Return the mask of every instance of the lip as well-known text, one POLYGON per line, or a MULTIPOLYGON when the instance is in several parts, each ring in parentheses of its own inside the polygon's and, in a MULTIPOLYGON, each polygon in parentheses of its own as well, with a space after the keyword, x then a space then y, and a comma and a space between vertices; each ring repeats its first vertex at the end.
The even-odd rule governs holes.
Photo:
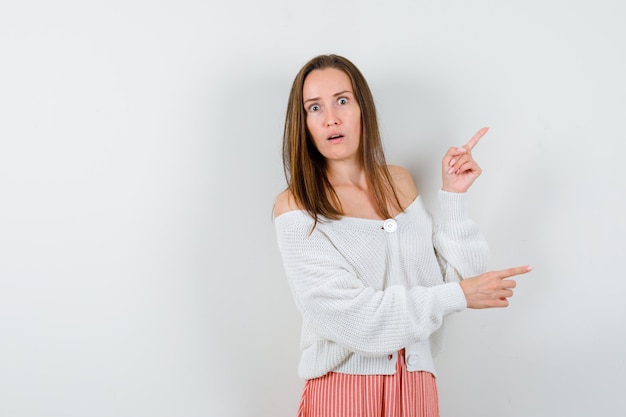
POLYGON ((327 138, 328 141, 330 141, 342 139, 344 138, 344 135, 342 133, 338 132, 332 132, 327 138))

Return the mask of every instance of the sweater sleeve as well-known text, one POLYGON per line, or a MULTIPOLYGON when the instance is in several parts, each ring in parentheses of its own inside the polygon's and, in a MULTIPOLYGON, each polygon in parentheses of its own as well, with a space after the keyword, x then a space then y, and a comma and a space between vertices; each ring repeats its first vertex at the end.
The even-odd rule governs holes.
POLYGON ((312 220, 302 212, 284 214, 275 219, 278 242, 288 280, 297 305, 302 314, 304 323, 313 330, 318 337, 333 341, 349 350, 364 356, 379 356, 395 352, 411 343, 426 339, 441 326, 444 315, 466 309, 466 300, 458 283, 447 283, 431 287, 419 287, 407 288, 401 285, 392 285, 380 291, 368 286, 356 276, 347 262, 324 233, 317 228, 311 233, 312 220))
POLYGON ((433 242, 445 282, 458 282, 462 279, 478 275, 484 273, 487 269, 489 257, 489 249, 486 241, 475 222, 468 217, 468 198, 467 193, 453 193, 440 190, 439 195, 440 210, 441 216, 433 231, 433 242))

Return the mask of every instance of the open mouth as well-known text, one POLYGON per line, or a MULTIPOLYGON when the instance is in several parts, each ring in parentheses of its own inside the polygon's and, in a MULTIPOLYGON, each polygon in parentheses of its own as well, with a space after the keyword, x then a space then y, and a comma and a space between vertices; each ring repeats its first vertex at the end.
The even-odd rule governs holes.
POLYGON ((343 135, 337 134, 331 136, 326 140, 330 140, 330 141, 343 138, 343 135))

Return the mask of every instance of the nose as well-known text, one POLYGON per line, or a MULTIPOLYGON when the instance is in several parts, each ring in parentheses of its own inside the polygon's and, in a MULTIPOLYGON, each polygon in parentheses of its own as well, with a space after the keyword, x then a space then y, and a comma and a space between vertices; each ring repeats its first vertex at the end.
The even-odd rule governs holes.
POLYGON ((325 123, 326 121, 326 126, 333 126, 339 124, 339 120, 336 115, 333 111, 327 111, 326 118, 325 123))

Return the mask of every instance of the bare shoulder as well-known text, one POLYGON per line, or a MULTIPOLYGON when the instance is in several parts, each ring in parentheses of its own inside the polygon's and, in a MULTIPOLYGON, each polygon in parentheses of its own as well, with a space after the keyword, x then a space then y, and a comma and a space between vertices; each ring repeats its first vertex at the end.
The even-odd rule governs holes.
POLYGON ((406 207, 412 203, 419 194, 413 178, 408 170, 400 166, 394 165, 388 165, 387 167, 394 183, 397 192, 403 207, 406 207))
POLYGON ((275 218, 287 212, 301 209, 301 207, 296 201, 293 195, 289 190, 285 190, 279 194, 276 200, 274 205, 273 212, 275 218))

